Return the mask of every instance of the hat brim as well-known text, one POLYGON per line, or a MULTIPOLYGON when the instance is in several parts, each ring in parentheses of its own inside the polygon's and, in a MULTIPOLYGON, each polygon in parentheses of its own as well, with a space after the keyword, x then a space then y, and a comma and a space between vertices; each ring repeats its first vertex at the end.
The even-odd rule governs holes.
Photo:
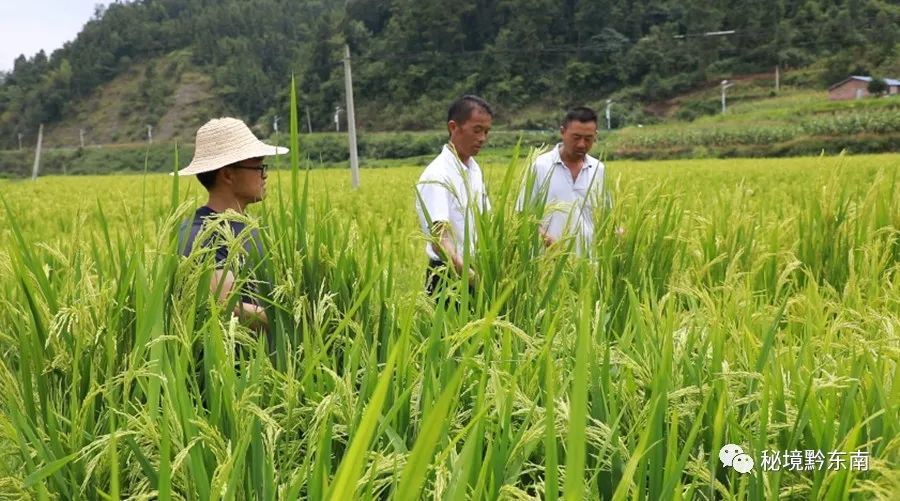
POLYGON ((243 147, 238 150, 225 154, 211 158, 199 159, 195 159, 188 165, 176 173, 180 176, 186 176, 195 175, 216 170, 231 164, 252 158, 280 155, 288 153, 289 149, 285 147, 274 146, 259 142, 255 144, 243 147))

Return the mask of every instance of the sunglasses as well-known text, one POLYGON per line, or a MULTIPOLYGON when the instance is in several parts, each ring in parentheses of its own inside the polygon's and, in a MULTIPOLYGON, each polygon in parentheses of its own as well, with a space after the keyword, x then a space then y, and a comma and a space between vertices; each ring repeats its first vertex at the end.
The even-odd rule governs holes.
POLYGON ((266 177, 269 166, 268 164, 261 164, 258 166, 251 166, 233 165, 232 168, 260 171, 262 176, 262 177, 266 177))

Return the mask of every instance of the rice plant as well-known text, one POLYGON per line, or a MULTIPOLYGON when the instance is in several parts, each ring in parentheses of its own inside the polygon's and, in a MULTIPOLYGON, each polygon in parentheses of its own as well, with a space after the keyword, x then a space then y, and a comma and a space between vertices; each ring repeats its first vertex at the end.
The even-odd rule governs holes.
POLYGON ((295 115, 291 117, 293 157, 270 177, 270 197, 253 213, 269 256, 256 272, 272 329, 263 336, 238 323, 208 291, 211 263, 202 254, 182 260, 174 249, 177 226, 196 204, 200 186, 164 176, 50 179, 2 186, 0 253, 0 494, 12 499, 893 499, 900 490, 900 387, 900 158, 888 156, 721 162, 612 163, 607 178, 617 203, 611 211, 599 213, 593 260, 576 258, 565 244, 544 250, 536 234, 542 208, 514 208, 532 153, 519 148, 508 161, 485 166, 494 210, 477 216, 476 289, 456 306, 430 300, 423 292, 425 265, 413 210, 413 187, 420 166, 364 171, 363 189, 351 194, 344 172, 301 169, 295 115), (867 469, 756 470, 744 475, 719 463, 718 452, 724 444, 738 444, 758 461, 764 451, 818 450, 867 453, 867 469), (59 194, 56 203, 34 205, 33 199, 59 194))

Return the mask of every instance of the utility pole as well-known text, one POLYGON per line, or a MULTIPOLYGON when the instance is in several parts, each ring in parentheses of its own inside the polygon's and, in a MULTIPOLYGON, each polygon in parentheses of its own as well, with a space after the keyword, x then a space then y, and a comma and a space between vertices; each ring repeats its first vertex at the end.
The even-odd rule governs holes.
POLYGON ((153 126, 148 124, 146 127, 147 127, 147 132, 148 144, 152 144, 152 132, 153 126))
POLYGON ((352 187, 356 190, 359 186, 360 182, 355 117, 352 82, 351 64, 349 44, 345 44, 344 51, 345 87, 347 113, 348 135, 348 144, 350 152, 350 162, 352 183, 352 187))
POLYGON ((775 70, 775 90, 776 94, 780 92, 780 65, 776 65, 775 70))
POLYGON ((341 107, 340 106, 336 106, 334 115, 333 119, 335 124, 336 132, 340 132, 340 126, 339 115, 341 111, 343 111, 341 107))
POLYGON ((310 112, 308 106, 306 106, 306 115, 308 128, 308 132, 311 134, 313 132, 311 122, 310 112))
POLYGON ((730 87, 734 86, 734 83, 730 83, 726 80, 721 81, 721 107, 723 116, 726 112, 726 89, 730 88, 730 87))
POLYGON ((82 127, 79 131, 80 147, 83 149, 85 145, 84 142, 84 130, 82 127))
POLYGON ((18 150, 21 151, 22 149, 22 142, 23 136, 22 132, 17 134, 18 138, 18 150))
POLYGON ((42 147, 43 124, 40 124, 39 129, 37 142, 34 161, 33 168, 32 176, 32 180, 36 180, 38 175, 40 164, 40 158, 42 147))
POLYGON ((614 101, 611 99, 607 99, 606 101, 605 116, 607 124, 607 130, 611 130, 611 106, 614 101))
POLYGON ((278 123, 280 118, 277 114, 273 118, 273 128, 275 139, 274 138, 275 142, 276 145, 280 144, 280 140, 278 134, 278 123))

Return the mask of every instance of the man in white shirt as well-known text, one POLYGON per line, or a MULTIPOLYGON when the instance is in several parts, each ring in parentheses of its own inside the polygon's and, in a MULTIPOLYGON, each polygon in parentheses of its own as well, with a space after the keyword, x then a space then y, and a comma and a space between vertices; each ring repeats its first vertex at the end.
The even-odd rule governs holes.
POLYGON ((475 216, 490 209, 481 169, 474 158, 486 142, 492 123, 493 111, 487 102, 476 96, 466 95, 453 102, 448 110, 448 123, 449 141, 440 154, 426 167, 417 184, 416 209, 422 231, 426 237, 425 252, 429 260, 429 269, 425 288, 431 296, 437 291, 445 274, 442 269, 449 266, 458 275, 468 275, 471 286, 476 275, 467 256, 471 256, 474 251, 477 234, 475 223, 475 216))
POLYGON ((523 211, 526 191, 530 194, 526 202, 543 217, 539 229, 542 240, 548 247, 561 240, 574 244, 576 255, 590 255, 593 240, 595 208, 612 205, 604 190, 604 164, 588 154, 597 136, 598 122, 596 113, 588 107, 578 107, 567 111, 560 129, 562 142, 535 160, 519 198, 519 209, 523 211))

